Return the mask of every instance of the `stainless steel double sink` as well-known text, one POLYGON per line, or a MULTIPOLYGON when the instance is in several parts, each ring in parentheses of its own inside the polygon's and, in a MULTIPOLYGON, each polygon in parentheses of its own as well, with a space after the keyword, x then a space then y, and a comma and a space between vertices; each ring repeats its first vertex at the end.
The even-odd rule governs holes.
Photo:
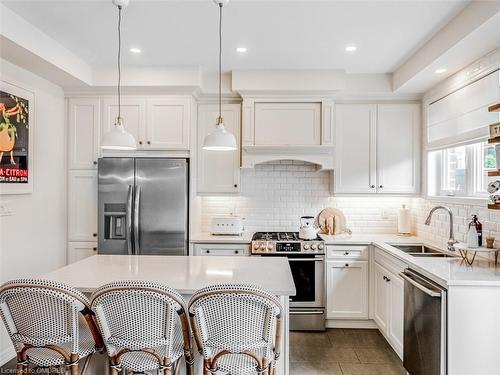
POLYGON ((453 254, 447 253, 439 249, 424 245, 390 245, 404 252, 409 255, 417 257, 443 258, 450 258, 458 256, 453 254))

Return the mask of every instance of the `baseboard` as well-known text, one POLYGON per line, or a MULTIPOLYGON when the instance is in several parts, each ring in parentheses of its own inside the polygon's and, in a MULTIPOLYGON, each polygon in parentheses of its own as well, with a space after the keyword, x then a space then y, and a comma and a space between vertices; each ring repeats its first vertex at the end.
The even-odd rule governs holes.
POLYGON ((0 366, 4 366, 3 365, 11 360, 16 357, 16 354, 14 349, 10 346, 1 352, 0 353, 0 366))
POLYGON ((376 329, 378 328, 376 324, 373 320, 357 320, 337 319, 330 319, 326 321, 326 328, 344 328, 365 329, 376 329))

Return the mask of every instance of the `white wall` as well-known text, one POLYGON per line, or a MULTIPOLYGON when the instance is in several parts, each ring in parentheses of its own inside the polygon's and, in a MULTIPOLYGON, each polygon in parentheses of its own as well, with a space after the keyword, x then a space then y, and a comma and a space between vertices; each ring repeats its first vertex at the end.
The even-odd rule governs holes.
MULTIPOLYGON (((35 95, 34 124, 30 124, 34 135, 34 194, 16 195, 0 195, 0 201, 12 212, 12 216, 0 217, 0 282, 19 277, 35 277, 64 265, 66 261, 66 156, 65 103, 62 89, 39 77, 0 58, 0 75, 1 79, 33 91, 35 95)), ((0 342, 0 364, 11 358, 14 353, 7 338, 2 323, 0 342)))
POLYGON ((316 171, 313 164, 294 161, 278 161, 259 165, 252 169, 242 169, 241 196, 209 196, 201 198, 202 226, 202 231, 208 231, 211 217, 218 214, 228 214, 232 213, 243 217, 245 228, 248 232, 259 231, 298 231, 299 225, 299 218, 304 215, 316 215, 325 207, 336 207, 343 211, 347 220, 347 226, 356 233, 397 233, 397 210, 403 203, 411 207, 416 198, 392 197, 348 197, 330 196, 330 171, 316 171))

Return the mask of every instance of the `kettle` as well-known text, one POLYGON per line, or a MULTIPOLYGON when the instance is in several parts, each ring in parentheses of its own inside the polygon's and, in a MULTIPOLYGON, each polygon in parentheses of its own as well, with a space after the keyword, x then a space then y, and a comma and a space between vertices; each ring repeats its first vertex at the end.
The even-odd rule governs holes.
POLYGON ((300 219, 300 223, 299 238, 301 239, 308 240, 312 240, 317 238, 317 228, 315 228, 314 223, 315 218, 312 216, 302 216, 300 219))

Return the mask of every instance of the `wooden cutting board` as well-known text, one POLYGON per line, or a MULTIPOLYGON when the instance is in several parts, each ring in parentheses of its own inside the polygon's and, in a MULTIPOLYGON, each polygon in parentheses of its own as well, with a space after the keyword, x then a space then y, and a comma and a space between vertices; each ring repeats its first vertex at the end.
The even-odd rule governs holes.
POLYGON ((317 223, 321 233, 331 235, 335 235, 344 233, 350 231, 346 227, 346 219, 343 213, 339 209, 333 208, 324 208, 318 216, 318 223, 317 223))

